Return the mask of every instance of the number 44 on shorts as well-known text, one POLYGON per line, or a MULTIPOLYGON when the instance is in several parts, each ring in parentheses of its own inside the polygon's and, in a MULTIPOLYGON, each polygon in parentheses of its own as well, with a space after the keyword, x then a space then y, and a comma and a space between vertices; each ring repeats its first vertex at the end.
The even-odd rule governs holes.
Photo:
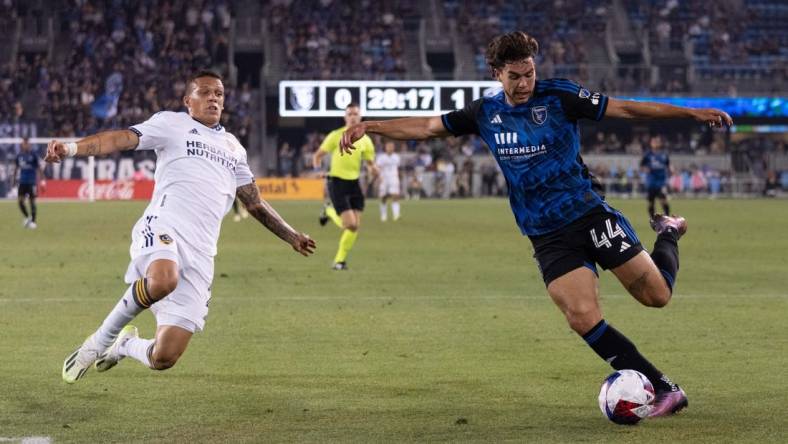
POLYGON ((604 247, 607 248, 611 248, 612 246, 611 240, 617 237, 621 237, 622 239, 619 253, 624 251, 631 247, 631 245, 625 241, 626 235, 617 222, 614 229, 610 219, 605 220, 606 232, 603 232, 598 236, 596 230, 592 228, 590 232, 591 237, 594 244, 597 249, 604 247))

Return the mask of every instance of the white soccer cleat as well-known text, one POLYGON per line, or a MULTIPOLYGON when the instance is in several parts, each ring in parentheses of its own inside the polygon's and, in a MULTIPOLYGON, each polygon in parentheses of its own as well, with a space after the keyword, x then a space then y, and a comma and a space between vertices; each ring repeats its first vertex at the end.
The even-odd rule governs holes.
POLYGON ((31 221, 27 224, 27 228, 30 229, 36 229, 37 227, 37 226, 36 222, 31 221))
POLYGON ((241 220, 241 216, 239 214, 235 214, 233 217, 234 222, 240 222, 241 220))
POLYGON ((139 337, 137 327, 130 325, 123 328, 110 348, 95 361, 95 367, 98 372, 103 372, 115 367, 124 356, 119 355, 119 348, 126 343, 129 339, 139 337))
POLYGON ((71 384, 82 378, 103 351, 103 347, 96 341, 94 335, 90 335, 83 343, 80 347, 68 356, 64 362, 62 372, 62 377, 65 382, 71 384))
POLYGON ((22 222, 22 226, 25 228, 27 228, 28 227, 31 220, 30 218, 24 218, 22 222))

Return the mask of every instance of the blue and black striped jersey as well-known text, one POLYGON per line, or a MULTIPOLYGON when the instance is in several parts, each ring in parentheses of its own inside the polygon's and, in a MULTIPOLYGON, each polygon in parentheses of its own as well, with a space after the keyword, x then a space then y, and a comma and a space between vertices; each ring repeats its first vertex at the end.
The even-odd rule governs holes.
POLYGON ((640 165, 648 170, 646 180, 647 189, 659 189, 665 186, 669 175, 670 162, 668 154, 664 152, 658 152, 648 151, 643 157, 640 165))
POLYGON ((24 185, 36 185, 37 171, 40 167, 40 161, 37 155, 32 150, 27 152, 20 152, 15 159, 15 163, 19 170, 19 178, 18 183, 24 185))
POLYGON ((514 107, 506 102, 503 91, 494 96, 480 98, 464 108, 442 115, 442 121, 447 130, 454 135, 477 134, 485 141, 502 170, 508 183, 510 204, 517 223, 523 234, 531 236, 545 234, 564 227, 605 201, 594 189, 591 176, 580 155, 578 120, 584 118, 599 120, 605 115, 608 97, 598 92, 592 92, 569 80, 561 79, 549 79, 536 82, 534 93, 526 103, 514 107))

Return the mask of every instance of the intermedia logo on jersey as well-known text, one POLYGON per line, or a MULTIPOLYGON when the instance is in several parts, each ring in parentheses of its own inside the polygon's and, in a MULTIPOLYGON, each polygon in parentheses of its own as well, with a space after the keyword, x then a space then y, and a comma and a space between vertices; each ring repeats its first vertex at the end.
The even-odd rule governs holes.
MULTIPOLYGON (((95 200, 131 200, 134 196, 135 186, 135 182, 131 181, 121 181, 99 182, 97 181, 94 185, 95 200)), ((89 184, 86 180, 80 186, 78 190, 78 197, 81 201, 90 199, 90 188, 89 184)))

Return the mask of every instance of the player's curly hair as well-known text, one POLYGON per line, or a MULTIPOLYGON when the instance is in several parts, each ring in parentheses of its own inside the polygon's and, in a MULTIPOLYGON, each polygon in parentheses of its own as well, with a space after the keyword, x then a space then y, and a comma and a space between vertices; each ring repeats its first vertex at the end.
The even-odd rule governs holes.
POLYGON ((520 31, 517 31, 497 36, 488 45, 485 55, 487 64, 489 65, 494 75, 495 70, 503 68, 504 64, 517 62, 531 57, 535 57, 538 53, 539 47, 537 40, 524 32, 520 31))

